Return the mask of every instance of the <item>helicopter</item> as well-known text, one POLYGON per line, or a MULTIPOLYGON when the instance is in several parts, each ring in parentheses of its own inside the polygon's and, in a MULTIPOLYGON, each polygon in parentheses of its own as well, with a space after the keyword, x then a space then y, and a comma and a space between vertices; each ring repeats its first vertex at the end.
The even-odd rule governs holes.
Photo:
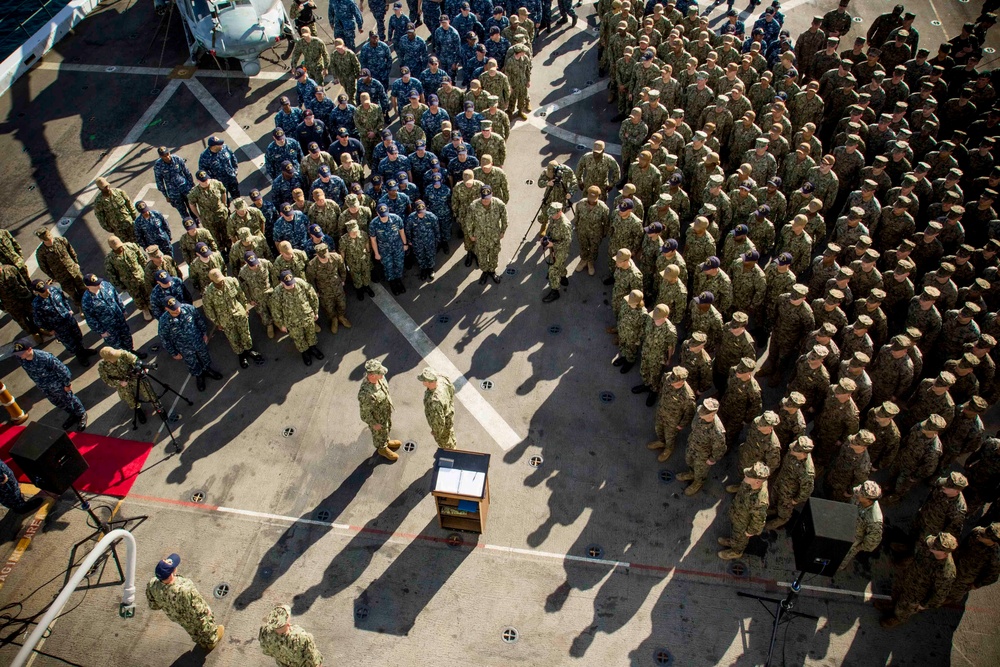
POLYGON ((258 54, 275 46, 284 39, 295 39, 291 22, 281 0, 154 0, 154 7, 159 14, 167 11, 175 4, 181 16, 190 55, 188 65, 194 64, 205 53, 217 58, 234 58, 240 61, 241 70, 248 76, 256 76, 261 70, 258 54))

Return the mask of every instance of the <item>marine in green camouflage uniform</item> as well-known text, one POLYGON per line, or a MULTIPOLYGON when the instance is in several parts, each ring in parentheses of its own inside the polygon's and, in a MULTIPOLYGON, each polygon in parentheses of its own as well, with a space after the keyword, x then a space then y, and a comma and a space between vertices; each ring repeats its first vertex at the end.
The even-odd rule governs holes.
POLYGON ((875 443, 875 435, 863 429, 849 436, 839 448, 830 465, 825 477, 825 497, 836 502, 846 502, 852 497, 854 488, 869 479, 872 467, 867 448, 875 443))
POLYGON ((580 260, 576 271, 587 269, 592 276, 595 271, 594 263, 597 259, 600 243, 608 233, 610 213, 608 206, 601 200, 601 190, 599 185, 592 185, 587 188, 587 198, 576 203, 574 211, 574 219, 580 251, 580 260))
POLYGON ((398 455, 394 452, 403 444, 398 440, 389 440, 392 424, 392 413, 394 409, 385 375, 388 371, 378 360, 368 360, 365 364, 366 377, 362 381, 358 394, 361 419, 368 425, 376 451, 382 456, 392 461, 398 460, 398 455))
POLYGON ((855 540, 840 566, 839 571, 845 570, 859 552, 872 552, 881 544, 883 533, 883 515, 878 501, 882 493, 880 486, 872 480, 868 480, 853 489, 853 496, 852 503, 859 508, 855 526, 855 540))
POLYGON ((232 349, 239 356, 241 367, 247 367, 247 356, 257 361, 263 361, 263 357, 253 349, 253 343, 249 328, 249 302, 237 278, 225 277, 220 270, 213 270, 209 275, 211 282, 204 291, 202 307, 207 318, 223 331, 232 349))
POLYGON ((313 636, 298 625, 291 625, 291 608, 287 605, 276 605, 264 620, 258 632, 258 640, 264 655, 273 658, 279 667, 321 667, 324 658, 317 647, 313 636))
POLYGON ((36 236, 42 241, 36 250, 35 257, 39 267, 48 277, 57 282, 66 294, 71 298, 79 309, 82 295, 86 288, 84 284, 77 254, 75 250, 68 240, 60 236, 53 236, 50 229, 42 228, 35 232, 36 236))
POLYGON ((957 573, 951 589, 950 597, 951 601, 961 601, 971 590, 994 584, 1000 577, 1000 527, 1000 523, 995 522, 987 526, 976 526, 962 542, 954 557, 957 573))
POLYGON ((316 254, 309 262, 306 268, 306 280, 316 291, 320 306, 326 314, 331 323, 331 332, 336 334, 340 325, 351 329, 351 323, 346 317, 346 295, 344 289, 347 277, 347 268, 343 258, 336 252, 331 251, 325 242, 315 246, 316 254))
POLYGON ((958 546, 956 538, 948 533, 940 533, 918 543, 912 566, 899 571, 893 582, 892 600, 888 601, 875 600, 874 607, 887 612, 880 622, 882 627, 889 628, 902 624, 921 610, 940 607, 948 600, 956 575, 956 569, 952 554, 958 546))
POLYGON ((126 242, 135 242, 134 221, 139 215, 132 202, 124 190, 117 188, 112 188, 104 177, 99 177, 95 182, 100 192, 94 201, 94 211, 100 225, 105 231, 117 236, 126 242))
POLYGON ((685 495, 692 496, 699 492, 707 479, 709 468, 717 463, 726 452, 726 430, 717 414, 720 404, 715 398, 707 398, 697 410, 694 418, 691 423, 691 431, 688 438, 685 460, 690 469, 677 475, 677 480, 692 482, 684 491, 685 495))
MULTIPOLYGON (((559 297, 559 288, 568 284, 567 269, 570 245, 572 240, 572 229, 568 220, 563 214, 562 204, 555 202, 548 206, 549 215, 545 239, 547 243, 545 250, 551 254, 553 261, 548 270, 548 280, 550 290, 542 300, 549 303, 559 297)), ((639 283, 641 288, 641 275, 639 283)))
POLYGON ((642 384, 633 389, 633 393, 641 393, 636 391, 637 387, 650 392, 651 396, 647 398, 647 406, 653 406, 663 377, 664 366, 669 363, 677 343, 677 332, 675 327, 669 319, 669 308, 662 304, 657 304, 645 322, 640 369, 642 384))
MULTIPOLYGON (((543 198, 543 202, 537 220, 542 226, 543 233, 549 217, 548 205, 555 203, 563 205, 568 205, 572 192, 576 189, 577 183, 576 175, 571 168, 552 159, 537 179, 537 187, 546 189, 543 198)), ((460 190, 456 186, 455 191, 460 190)))
POLYGON ((108 240, 111 251, 105 257, 105 271, 106 279, 110 282, 120 291, 126 291, 131 295, 137 309, 142 311, 147 322, 152 318, 149 313, 151 285, 147 284, 144 270, 147 258, 143 250, 134 243, 123 243, 117 236, 111 236, 108 240))
POLYGON ((744 357, 730 370, 727 386, 720 400, 719 416, 725 426, 727 436, 726 443, 727 451, 733 448, 744 426, 749 423, 760 413, 762 406, 761 388, 754 377, 755 361, 754 357, 744 357))
POLYGON ((628 372, 634 366, 643 343, 646 327, 646 320, 650 317, 643 304, 643 295, 641 290, 635 289, 624 297, 625 305, 619 312, 617 331, 618 335, 619 356, 612 364, 620 367, 623 374, 628 372))
POLYGON ((246 262, 239 272, 239 279, 249 303, 257 313, 266 329, 269 339, 274 337, 274 327, 270 304, 270 298, 274 288, 278 286, 278 275, 271 262, 265 259, 259 259, 254 255, 246 259, 246 262))
POLYGON ((136 366, 139 360, 133 353, 105 346, 100 349, 101 360, 98 365, 99 377, 106 385, 116 390, 119 397, 130 409, 134 410, 140 404, 136 399, 138 386, 138 395, 141 402, 151 403, 156 397, 151 390, 148 383, 138 383, 138 377, 135 372, 136 366))
POLYGON ((751 466, 742 470, 743 480, 728 511, 731 522, 731 537, 727 539, 722 537, 718 538, 718 543, 727 548, 717 554, 722 560, 733 560, 742 556, 750 537, 758 535, 763 532, 769 503, 767 480, 770 474, 770 469, 764 463, 758 462, 751 466))
POLYGON ((691 421, 695 414, 696 400, 694 391, 687 382, 688 370, 682 366, 675 366, 672 370, 664 374, 654 423, 657 439, 647 444, 647 450, 663 450, 658 457, 658 462, 665 462, 670 458, 675 448, 678 435, 691 421))
POLYGON ((338 245, 354 287, 357 292, 360 301, 367 292, 370 296, 374 294, 370 286, 371 280, 371 257, 370 244, 367 237, 360 234, 360 226, 357 221, 347 221, 345 227, 347 231, 340 239, 338 245))
POLYGON ((769 485, 769 499, 774 517, 765 523, 765 529, 773 530, 785 525, 791 517, 795 507, 807 501, 813 491, 815 484, 815 470, 811 455, 813 444, 809 437, 802 435, 791 442, 774 479, 769 485))
POLYGON ((281 331, 289 334, 297 350, 303 355, 316 346, 317 340, 315 322, 318 318, 319 300, 315 290, 303 279, 292 276, 290 282, 283 277, 272 293, 270 302, 271 312, 274 322, 281 331))
POLYGON ((429 368, 425 368, 418 377, 419 381, 423 383, 425 390, 423 400, 425 416, 435 441, 440 448, 447 449, 456 449, 456 442, 454 424, 454 402, 455 390, 452 382, 446 377, 429 368))

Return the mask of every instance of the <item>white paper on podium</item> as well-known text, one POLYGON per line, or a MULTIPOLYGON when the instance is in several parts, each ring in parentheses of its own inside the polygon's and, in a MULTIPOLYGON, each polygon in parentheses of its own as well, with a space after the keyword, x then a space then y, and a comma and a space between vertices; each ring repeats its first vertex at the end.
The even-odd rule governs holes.
POLYGON ((439 468, 438 473, 437 482, 435 490, 448 493, 459 493, 460 479, 462 471, 452 468, 439 468))
POLYGON ((461 495, 476 497, 478 498, 483 496, 484 486, 486 477, 484 473, 465 470, 461 472, 458 489, 458 494, 461 495))

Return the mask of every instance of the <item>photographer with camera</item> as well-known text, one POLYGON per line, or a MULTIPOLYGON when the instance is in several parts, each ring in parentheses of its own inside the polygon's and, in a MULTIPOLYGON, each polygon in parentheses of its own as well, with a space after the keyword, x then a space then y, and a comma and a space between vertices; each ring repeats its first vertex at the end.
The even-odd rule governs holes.
POLYGON ((539 188, 546 188, 537 218, 541 226, 537 236, 541 237, 545 235, 550 214, 549 205, 555 203, 568 207, 572 191, 576 188, 577 182, 576 173, 569 167, 561 164, 555 160, 551 160, 537 180, 539 188))
POLYGON ((139 379, 146 372, 149 366, 140 361, 133 353, 103 345, 99 352, 101 360, 98 365, 99 376, 104 383, 118 392, 119 398, 135 412, 140 423, 145 424, 147 420, 146 414, 141 407, 141 403, 152 403, 156 397, 152 393, 147 383, 140 383, 139 379))

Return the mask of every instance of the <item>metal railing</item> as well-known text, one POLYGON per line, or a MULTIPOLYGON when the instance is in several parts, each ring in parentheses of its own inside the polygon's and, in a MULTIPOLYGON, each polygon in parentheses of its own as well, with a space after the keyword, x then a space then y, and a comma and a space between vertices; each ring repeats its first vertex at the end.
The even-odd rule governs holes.
POLYGON ((7 11, 0 17, 0 61, 15 51, 22 42, 30 37, 47 22, 51 21, 58 12, 69 3, 69 0, 21 0, 20 2, 4 3, 7 7, 7 11))

